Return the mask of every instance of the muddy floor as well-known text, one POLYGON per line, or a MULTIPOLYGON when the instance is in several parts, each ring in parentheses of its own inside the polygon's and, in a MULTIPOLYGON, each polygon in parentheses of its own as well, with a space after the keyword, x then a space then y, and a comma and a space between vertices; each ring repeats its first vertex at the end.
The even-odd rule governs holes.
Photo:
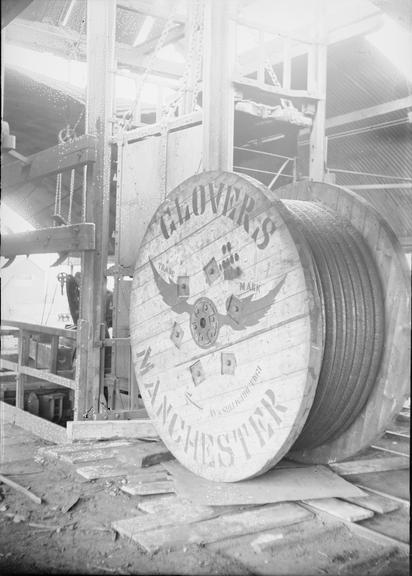
POLYGON ((233 575, 253 574, 294 575, 354 575, 405 576, 409 573, 408 558, 396 548, 384 547, 353 535, 348 528, 336 521, 326 521, 314 516, 296 525, 270 531, 269 544, 256 545, 257 534, 224 540, 207 546, 190 545, 174 550, 164 550, 152 555, 148 554, 135 543, 120 537, 111 527, 111 521, 134 516, 140 498, 152 497, 129 496, 120 490, 121 479, 88 481, 81 478, 72 467, 59 461, 46 461, 36 457, 37 449, 48 444, 14 425, 2 424, 0 472, 42 498, 42 504, 37 504, 5 484, 0 484, 0 573, 5 574, 212 574, 233 575), (67 506, 78 498, 77 503, 67 512, 67 506))

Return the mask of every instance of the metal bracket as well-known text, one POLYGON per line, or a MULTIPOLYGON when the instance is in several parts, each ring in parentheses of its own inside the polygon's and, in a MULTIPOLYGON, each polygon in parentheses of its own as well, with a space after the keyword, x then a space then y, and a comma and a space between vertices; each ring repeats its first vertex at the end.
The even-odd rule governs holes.
POLYGON ((241 323, 241 319, 243 306, 241 300, 235 296, 231 295, 227 303, 227 311, 232 320, 239 324, 241 323))
POLYGON ((217 263, 214 257, 213 257, 203 269, 206 277, 206 279, 209 285, 213 284, 219 278, 220 274, 219 268, 217 263))
POLYGON ((193 381, 195 386, 197 386, 200 384, 206 379, 203 367, 200 360, 190 366, 190 370, 191 372, 193 381))
POLYGON ((177 322, 174 322, 174 323, 170 337, 173 342, 178 349, 179 349, 182 341, 183 340, 184 332, 177 322))
POLYGON ((223 353, 222 351, 221 356, 221 374, 224 375, 224 374, 233 375, 235 372, 237 364, 235 354, 231 353, 223 353))
POLYGON ((179 276, 177 279, 177 293, 179 298, 188 298, 190 294, 189 283, 189 276, 179 276))
POLYGON ((130 267, 119 265, 121 264, 115 264, 108 268, 105 273, 106 277, 109 276, 133 276, 134 272, 134 270, 130 265, 130 267))

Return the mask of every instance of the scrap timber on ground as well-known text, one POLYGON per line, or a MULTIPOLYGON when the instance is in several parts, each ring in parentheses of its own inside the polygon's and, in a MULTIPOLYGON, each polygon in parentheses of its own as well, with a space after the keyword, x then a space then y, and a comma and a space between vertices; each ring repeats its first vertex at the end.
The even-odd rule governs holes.
POLYGON ((238 483, 214 483, 195 476, 177 463, 160 441, 128 439, 76 443, 57 446, 44 442, 18 427, 8 424, 2 427, 0 494, 0 570, 10 573, 38 573, 45 569, 67 573, 270 574, 407 574, 409 545, 409 410, 403 410, 386 434, 374 446, 351 460, 326 466, 306 466, 286 461, 262 477, 238 483))

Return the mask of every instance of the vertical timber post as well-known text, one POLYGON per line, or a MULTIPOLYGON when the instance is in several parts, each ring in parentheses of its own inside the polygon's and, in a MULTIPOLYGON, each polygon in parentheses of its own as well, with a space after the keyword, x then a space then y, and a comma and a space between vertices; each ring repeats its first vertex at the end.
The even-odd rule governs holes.
POLYGON ((233 167, 234 99, 234 91, 232 85, 235 57, 235 22, 230 18, 234 6, 232 0, 206 0, 205 13, 203 73, 203 170, 223 170, 232 171, 233 167))
POLYGON ((4 116, 4 103, 5 81, 5 67, 6 51, 5 32, 3 29, 1 32, 1 64, 0 62, 1 70, 1 119, 3 122, 4 116))
POLYGON ((326 7, 324 0, 315 0, 315 21, 316 33, 315 42, 310 48, 308 55, 308 91, 316 93, 318 97, 316 112, 314 117, 309 140, 309 148, 310 152, 309 163, 309 179, 319 181, 324 181, 326 169, 326 140, 325 135, 326 125, 326 92, 327 70, 327 48, 326 39, 325 16, 326 7))
POLYGON ((27 331, 20 329, 19 332, 18 364, 16 380, 16 407, 24 411, 24 392, 27 376, 23 374, 20 370, 21 367, 27 366, 29 362, 30 346, 30 335, 27 331))
MULTIPOLYGON (((87 0, 87 86, 86 109, 86 132, 97 137, 97 157, 93 169, 88 172, 86 211, 86 221, 95 223, 96 247, 94 251, 83 253, 82 260, 81 305, 80 318, 86 321, 89 328, 87 348, 87 368, 84 381, 79 382, 80 387, 87 387, 81 395, 84 405, 78 407, 82 415, 92 409, 98 413, 100 396, 103 385, 101 374, 104 361, 104 351, 101 340, 101 327, 105 320, 106 274, 109 237, 109 219, 111 163, 111 120, 113 116, 113 77, 116 17, 116 0, 87 0)), ((86 353, 80 344, 80 330, 78 341, 80 354, 86 353)))
POLYGON ((188 76, 184 94, 182 113, 185 114, 192 112, 193 98, 197 80, 196 76, 197 68, 196 64, 197 54, 195 54, 196 48, 196 37, 198 33, 196 28, 196 24, 199 20, 201 7, 199 1, 193 0, 187 3, 187 16, 185 36, 185 50, 186 64, 188 72, 188 76))

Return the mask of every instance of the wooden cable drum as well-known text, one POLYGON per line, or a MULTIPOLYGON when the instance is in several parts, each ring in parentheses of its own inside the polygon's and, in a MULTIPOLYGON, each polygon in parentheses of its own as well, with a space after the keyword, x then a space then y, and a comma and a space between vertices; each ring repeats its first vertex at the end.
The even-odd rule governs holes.
POLYGON ((283 201, 256 180, 233 173, 205 172, 188 179, 171 192, 153 216, 138 252, 131 297, 130 326, 132 352, 138 385, 147 410, 163 441, 182 464, 197 474, 216 481, 236 481, 256 476, 273 467, 284 455, 307 462, 326 462, 350 456, 368 445, 382 431, 403 403, 408 381, 408 276, 403 254, 391 229, 362 199, 344 189, 324 184, 299 183, 281 189, 283 201))

